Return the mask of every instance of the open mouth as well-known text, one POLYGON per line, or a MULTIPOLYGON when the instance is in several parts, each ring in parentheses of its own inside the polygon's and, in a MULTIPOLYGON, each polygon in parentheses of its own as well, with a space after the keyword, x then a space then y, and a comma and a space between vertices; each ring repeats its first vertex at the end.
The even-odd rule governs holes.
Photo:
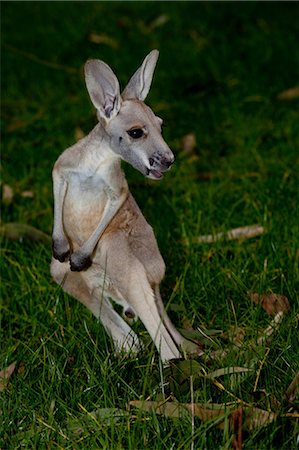
POLYGON ((156 169, 147 169, 147 177, 151 179, 156 179, 154 180, 162 179, 163 177, 163 172, 156 169))

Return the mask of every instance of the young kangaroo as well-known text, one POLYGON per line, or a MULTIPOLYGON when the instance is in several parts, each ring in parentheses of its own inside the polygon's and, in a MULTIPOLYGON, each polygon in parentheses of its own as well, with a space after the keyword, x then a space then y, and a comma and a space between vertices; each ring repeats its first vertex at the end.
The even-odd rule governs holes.
POLYGON ((146 221, 131 194, 121 167, 121 160, 125 160, 147 177, 156 180, 161 179, 174 161, 174 156, 161 135, 161 121, 143 101, 148 94, 159 52, 154 49, 144 60, 141 66, 132 77, 121 95, 118 80, 108 65, 99 60, 89 60, 85 65, 85 79, 90 98, 97 111, 99 122, 88 135, 62 153, 56 162, 53 170, 54 200, 53 255, 51 266, 51 273, 56 282, 68 293, 84 304, 100 320, 113 341, 117 351, 138 352, 141 348, 140 341, 129 325, 113 308, 111 300, 123 306, 125 315, 130 318, 139 316, 154 342, 163 361, 180 357, 180 351, 192 352, 198 349, 196 345, 182 337, 172 324, 165 311, 159 292, 159 285, 164 275, 165 266, 157 245, 152 229, 146 221))

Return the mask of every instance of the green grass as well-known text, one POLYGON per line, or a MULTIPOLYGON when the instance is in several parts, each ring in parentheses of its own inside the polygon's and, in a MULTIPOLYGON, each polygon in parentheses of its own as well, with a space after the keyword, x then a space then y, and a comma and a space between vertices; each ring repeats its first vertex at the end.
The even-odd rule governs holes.
MULTIPOLYGON (((230 402, 234 396, 247 404, 276 412, 279 418, 266 427, 257 427, 243 436, 243 446, 248 449, 295 448, 299 433, 296 421, 285 414, 295 412, 295 405, 284 402, 283 397, 298 368, 298 251, 299 245, 298 178, 298 99, 283 101, 277 99, 277 94, 298 84, 298 7, 297 3, 97 2, 2 2, 2 186, 7 183, 14 191, 13 201, 2 205, 2 223, 18 222, 32 225, 51 235, 52 226, 52 200, 51 169, 58 155, 75 141, 76 127, 88 132, 96 121, 82 77, 82 66, 88 57, 101 58, 113 67, 123 86, 146 54, 153 48, 160 49, 160 58, 148 102, 165 121, 164 137, 177 155, 176 164, 161 183, 151 183, 131 168, 125 167, 130 188, 149 222, 153 225, 167 268, 161 291, 176 326, 223 330, 222 336, 213 338, 215 349, 228 348, 227 356, 200 362, 207 373, 223 367, 254 366, 254 371, 234 384, 230 376, 219 379, 225 391, 203 377, 194 383, 194 400, 198 402, 230 402), (287 295, 292 308, 264 348, 255 347, 256 337, 272 321, 264 310, 248 301, 248 291, 287 295), (183 239, 256 223, 262 224, 266 231, 261 237, 249 240, 185 246, 183 239), (192 132, 198 141, 193 157, 182 152, 181 137, 192 132), (239 351, 227 337, 237 326, 246 334, 239 351), (91 31, 114 39, 100 45, 89 41, 91 31), (21 193, 32 190, 33 198, 24 198, 21 193), (165 16, 159 27, 154 19, 165 16)), ((179 402, 191 402, 190 376, 181 384, 160 367, 152 345, 137 359, 114 358, 112 346, 102 327, 83 306, 62 292, 49 275, 50 248, 40 243, 2 239, 1 280, 2 287, 0 369, 17 360, 17 368, 0 397, 1 426, 0 449, 34 448, 185 449, 232 449, 232 432, 196 418, 193 433, 190 416, 179 420, 127 408, 129 400, 162 399, 163 391, 167 397, 172 391, 179 402), (98 411, 99 417, 92 419, 91 411, 98 411), (118 417, 111 417, 115 407, 118 417)), ((147 338, 141 324, 136 329, 147 338)))

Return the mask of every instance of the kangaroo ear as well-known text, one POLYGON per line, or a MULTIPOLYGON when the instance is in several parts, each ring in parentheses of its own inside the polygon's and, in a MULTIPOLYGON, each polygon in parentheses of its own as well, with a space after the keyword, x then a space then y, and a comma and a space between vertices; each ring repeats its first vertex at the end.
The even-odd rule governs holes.
POLYGON ((119 83, 115 75, 108 65, 99 60, 88 60, 86 63, 84 68, 86 85, 89 93, 90 98, 93 104, 99 112, 100 116, 106 120, 111 119, 116 116, 119 111, 121 105, 121 101, 119 83))
POLYGON ((151 84, 155 68, 159 54, 158 50, 153 50, 147 55, 139 69, 136 71, 128 83, 122 94, 122 99, 129 99, 133 98, 138 99, 143 101, 146 97, 149 91, 151 84))

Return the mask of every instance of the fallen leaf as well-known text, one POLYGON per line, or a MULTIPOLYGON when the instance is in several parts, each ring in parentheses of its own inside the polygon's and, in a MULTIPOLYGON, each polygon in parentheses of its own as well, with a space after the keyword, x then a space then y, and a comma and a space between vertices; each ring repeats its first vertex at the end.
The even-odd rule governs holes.
POLYGON ((5 205, 7 206, 11 204, 13 199, 14 194, 13 189, 12 187, 7 184, 4 184, 2 188, 2 200, 4 204, 5 205))
POLYGON ((285 394, 285 397, 284 397, 287 402, 293 402, 297 396, 299 391, 299 371, 289 386, 285 394))
POLYGON ((238 411, 244 418, 243 422, 245 430, 252 431, 267 426, 277 418, 277 414, 271 411, 262 410, 262 409, 248 406, 241 408, 235 405, 217 404, 213 403, 209 404, 190 403, 186 404, 180 403, 176 401, 166 401, 162 402, 137 400, 135 401, 130 401, 128 405, 137 408, 145 412, 156 413, 156 414, 176 419, 186 417, 186 411, 193 416, 198 417, 203 421, 211 421, 215 420, 215 425, 221 426, 224 419, 229 417, 232 418, 232 414, 238 411))
POLYGON ((221 232, 214 234, 204 235, 197 237, 191 239, 191 242, 200 243, 212 243, 222 239, 230 240, 245 239, 256 237, 264 233, 264 228, 258 224, 248 226, 240 227, 232 229, 227 232, 221 232))
POLYGON ((153 30, 157 28, 165 25, 169 20, 169 16, 165 14, 162 14, 157 17, 151 22, 149 26, 150 30, 153 30))
POLYGON ((176 401, 166 401, 162 402, 152 401, 143 401, 138 400, 136 401, 130 401, 129 406, 135 407, 145 412, 155 413, 167 417, 174 418, 178 418, 189 417, 189 414, 198 417, 203 421, 210 421, 216 418, 226 415, 229 410, 230 409, 226 409, 225 405, 211 404, 204 404, 192 403, 186 404, 180 403, 176 401))
POLYGON ((291 309, 289 302, 286 296, 278 294, 273 293, 265 294, 253 293, 249 293, 249 298, 255 303, 261 305, 266 312, 270 315, 275 315, 280 312, 284 313, 290 311, 291 309))
POLYGON ((224 405, 222 404, 205 404, 193 403, 195 404, 189 403, 191 404, 185 404, 184 406, 191 414, 193 410, 193 412, 194 416, 198 417, 203 421, 211 421, 214 419, 225 418, 223 417, 227 416, 230 411, 231 410, 224 405))
POLYGON ((277 95, 277 99, 279 100, 288 101, 295 99, 299 97, 299 86, 295 86, 295 87, 285 90, 281 92, 277 95))
POLYGON ((85 137, 85 133, 84 132, 80 127, 76 127, 75 129, 74 136, 76 141, 78 141, 83 138, 85 137))
POLYGON ((34 196, 33 192, 29 190, 27 191, 23 191, 21 194, 22 197, 25 198, 33 198, 34 196))
POLYGON ((269 337, 277 330, 282 321, 284 312, 280 311, 275 315, 270 324, 260 335, 256 342, 257 346, 260 347, 264 347, 264 346, 267 342, 269 337))
POLYGON ((252 372, 254 370, 249 368, 243 367, 227 367, 225 368, 221 368, 207 374, 206 377, 206 378, 211 379, 226 375, 228 375, 240 373, 252 372))
POLYGON ((150 33, 157 28, 160 27, 164 26, 169 20, 169 16, 165 14, 163 14, 158 16, 153 20, 149 23, 145 23, 143 20, 139 20, 135 26, 137 25, 137 26, 142 34, 148 34, 150 33))
POLYGON ((233 448, 237 450, 242 450, 242 432, 247 431, 251 432, 269 425, 271 423, 277 418, 277 414, 273 412, 260 409, 261 408, 249 407, 241 407, 236 411, 232 412, 231 417, 232 426, 234 434, 233 448))
POLYGON ((16 373, 21 374, 23 374, 25 372, 26 368, 25 364, 26 363, 22 362, 18 365, 18 372, 16 373))
POLYGON ((134 400, 129 402, 129 407, 134 407, 141 410, 145 412, 155 413, 166 417, 175 418, 189 417, 187 412, 183 405, 177 402, 167 401, 162 402, 154 401, 150 401, 134 400))
POLYGON ((260 409, 261 408, 251 407, 244 407, 243 410, 245 414, 244 427, 246 429, 249 431, 253 431, 255 429, 259 429, 268 425, 273 422, 277 418, 277 414, 273 412, 260 409))
POLYGON ((91 32, 88 37, 89 41, 96 44, 103 44, 108 46, 114 49, 117 49, 119 46, 119 44, 117 40, 105 34, 98 34, 94 32, 91 32))
POLYGON ((7 383, 9 379, 12 375, 15 370, 16 366, 16 362, 14 362, 0 372, 0 392, 3 392, 5 389, 7 385, 7 383))
POLYGON ((232 426, 234 435, 232 444, 233 448, 233 450, 242 450, 242 435, 243 415, 243 410, 244 409, 240 408, 238 410, 232 413, 232 426))
POLYGON ((193 156, 195 154, 194 151, 196 147, 196 137, 194 133, 189 133, 185 135, 184 135, 181 140, 181 144, 182 150, 185 154, 189 156, 193 156))
POLYGON ((20 240, 26 238, 34 241, 38 241, 42 242, 46 244, 51 244, 51 237, 45 233, 39 230, 32 226, 26 224, 16 223, 9 223, 0 225, 0 236, 3 236, 8 239, 16 240, 20 240))

